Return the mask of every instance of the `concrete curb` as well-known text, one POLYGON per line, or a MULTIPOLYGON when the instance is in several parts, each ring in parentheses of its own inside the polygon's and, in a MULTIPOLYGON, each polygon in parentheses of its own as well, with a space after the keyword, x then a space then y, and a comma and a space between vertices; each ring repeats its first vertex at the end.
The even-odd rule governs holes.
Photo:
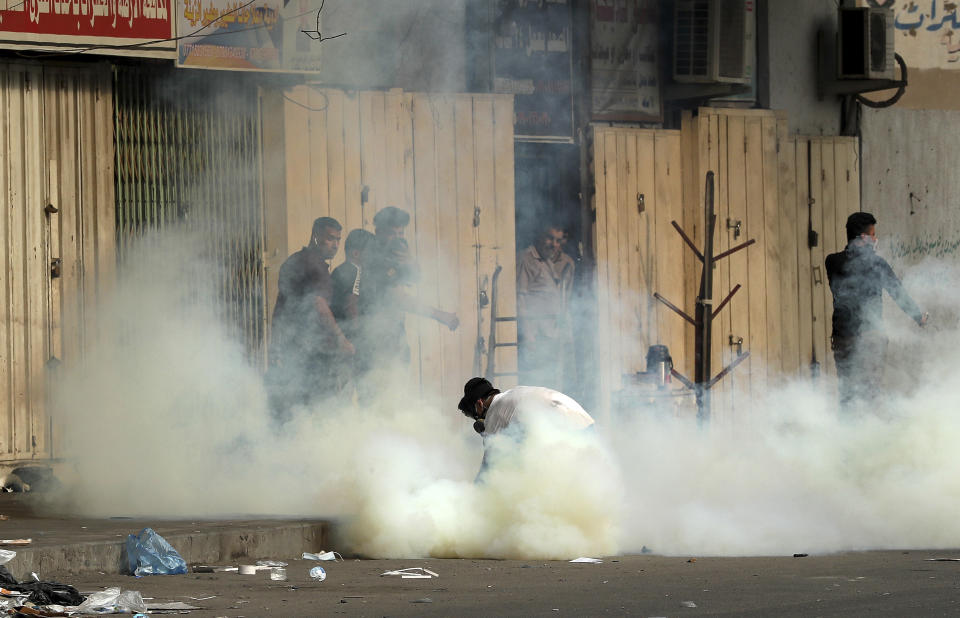
MULTIPOLYGON (((213 530, 200 530, 188 533, 178 532, 164 533, 162 527, 155 528, 180 554, 188 564, 235 564, 263 559, 288 560, 299 557, 304 552, 315 552, 325 548, 328 538, 328 522, 265 522, 257 525, 224 526, 213 530)), ((36 571, 43 580, 55 574, 77 574, 85 572, 102 572, 106 574, 123 574, 127 570, 124 553, 126 539, 125 535, 109 540, 58 544, 44 547, 15 547, 18 556, 6 565, 17 578, 24 579, 36 571)))

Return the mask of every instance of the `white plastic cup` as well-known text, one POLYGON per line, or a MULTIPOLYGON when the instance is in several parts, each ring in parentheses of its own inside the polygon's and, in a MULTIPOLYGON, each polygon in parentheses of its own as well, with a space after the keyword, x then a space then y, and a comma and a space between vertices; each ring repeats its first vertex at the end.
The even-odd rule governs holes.
POLYGON ((286 581, 287 579, 286 569, 282 567, 273 567, 270 572, 270 579, 273 581, 286 581))

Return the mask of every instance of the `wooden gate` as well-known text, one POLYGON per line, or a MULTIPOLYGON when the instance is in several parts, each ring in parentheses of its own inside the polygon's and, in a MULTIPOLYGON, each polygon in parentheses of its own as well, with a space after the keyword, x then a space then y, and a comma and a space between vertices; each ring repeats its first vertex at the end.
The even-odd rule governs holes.
POLYGON ((54 433, 47 411, 47 386, 59 363, 79 360, 84 341, 94 327, 94 309, 98 294, 112 282, 115 264, 114 236, 112 100, 108 67, 44 67, 38 64, 0 64, 0 149, 9 154, 0 167, 0 193, 4 201, 4 216, 0 218, 0 252, 6 259, 0 277, 0 461, 17 461, 55 456, 54 433))
POLYGON ((676 218, 699 248, 704 241, 704 183, 707 171, 715 172, 716 255, 752 238, 757 243, 715 264, 713 297, 717 303, 739 283, 742 287, 713 323, 711 363, 714 375, 736 358, 740 348, 751 356, 713 389, 713 419, 733 420, 752 396, 793 376, 808 375, 817 362, 827 388, 835 388, 829 342, 832 301, 823 264, 824 256, 845 246, 844 223, 848 214, 859 209, 859 164, 856 138, 790 136, 785 115, 770 111, 705 108, 684 117, 681 132, 596 127, 593 147, 596 191, 596 244, 600 308, 598 359, 611 359, 600 367, 601 395, 622 388, 621 376, 644 369, 642 357, 650 343, 667 343, 679 371, 693 377, 694 327, 650 298, 658 291, 693 316, 700 275, 699 263, 668 223, 676 218), (816 245, 810 247, 811 229, 816 235, 816 245))
MULTIPOLYGON (((490 285, 496 266, 503 266, 497 297, 497 315, 516 316, 515 270, 513 97, 500 95, 416 94, 395 90, 387 92, 350 92, 301 86, 283 93, 265 91, 262 97, 269 309, 275 304, 277 271, 287 256, 306 244, 314 218, 331 215, 344 225, 344 235, 355 228, 372 229, 372 217, 384 206, 394 205, 412 214, 407 237, 421 267, 421 278, 414 293, 430 305, 457 312, 462 326, 454 333, 430 320, 415 317, 407 320, 413 378, 423 394, 441 395, 447 403, 458 401, 464 381, 486 367, 490 308, 480 300, 491 297, 490 285)), ((500 347, 495 350, 496 372, 516 372, 516 348, 500 347)), ((500 322, 496 324, 499 341, 516 341, 516 323, 500 322)), ((331 263, 335 266, 343 261, 343 247, 331 263)), ((498 383, 507 387, 516 381, 504 377, 498 383)))

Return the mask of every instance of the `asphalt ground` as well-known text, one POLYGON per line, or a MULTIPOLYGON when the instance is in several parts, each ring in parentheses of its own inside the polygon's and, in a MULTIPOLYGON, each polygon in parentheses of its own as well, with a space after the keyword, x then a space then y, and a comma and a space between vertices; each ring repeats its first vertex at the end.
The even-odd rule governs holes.
MULTIPOLYGON (((919 616, 960 614, 960 562, 930 562, 927 558, 960 557, 960 552, 911 550, 845 553, 803 557, 749 557, 727 558, 639 555, 603 558, 603 564, 576 564, 554 561, 505 561, 460 559, 354 560, 318 563, 279 555, 273 558, 288 562, 286 582, 272 581, 266 571, 247 576, 234 573, 198 573, 138 578, 94 573, 65 577, 64 581, 87 593, 109 586, 137 590, 154 602, 181 601, 203 608, 189 612, 193 617, 242 616, 588 616, 611 615, 654 616, 919 616), (440 575, 430 579, 406 579, 381 575, 384 571, 422 566, 440 575), (307 571, 320 563, 328 575, 322 583, 311 579, 307 571)), ((44 572, 44 578, 58 575, 44 572)))

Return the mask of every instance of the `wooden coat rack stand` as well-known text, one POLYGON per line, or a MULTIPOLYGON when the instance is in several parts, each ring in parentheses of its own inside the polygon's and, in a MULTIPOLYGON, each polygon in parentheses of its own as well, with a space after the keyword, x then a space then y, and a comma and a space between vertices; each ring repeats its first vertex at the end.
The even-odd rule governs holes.
POLYGON ((690 316, 658 293, 654 293, 654 297, 695 327, 695 373, 693 382, 673 368, 670 373, 688 388, 694 391, 696 397, 698 422, 705 423, 710 419, 710 389, 749 356, 749 351, 741 351, 732 362, 711 378, 712 332, 712 322, 742 286, 738 283, 714 310, 713 305, 713 268, 715 263, 755 243, 755 239, 751 239, 717 255, 713 255, 716 217, 714 209, 714 171, 708 171, 706 175, 705 208, 706 233, 702 253, 676 221, 670 222, 701 263, 702 270, 694 317, 690 316))

